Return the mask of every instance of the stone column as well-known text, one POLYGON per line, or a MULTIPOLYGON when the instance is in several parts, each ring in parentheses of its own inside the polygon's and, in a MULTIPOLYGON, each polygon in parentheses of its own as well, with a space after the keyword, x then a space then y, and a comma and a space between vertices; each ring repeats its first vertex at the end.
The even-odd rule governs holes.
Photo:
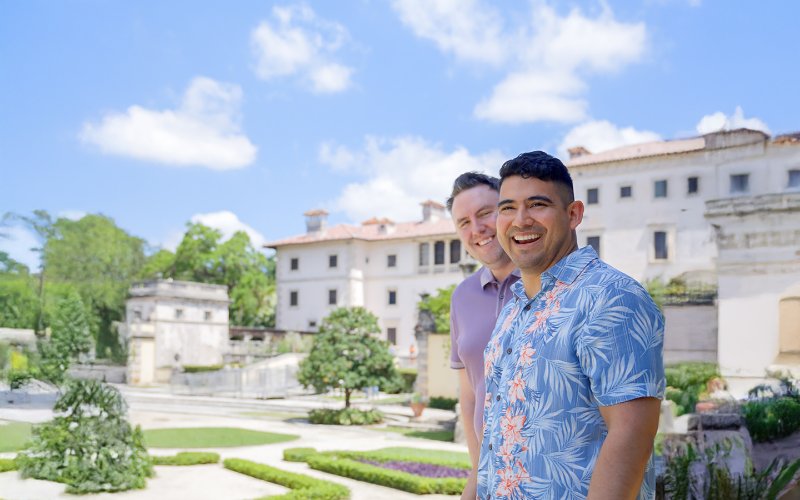
POLYGON ((424 310, 419 310, 418 315, 418 322, 415 328, 415 337, 417 345, 417 365, 418 371, 415 386, 415 392, 419 393, 423 398, 429 397, 428 382, 428 336, 435 332, 435 321, 431 312, 424 310))

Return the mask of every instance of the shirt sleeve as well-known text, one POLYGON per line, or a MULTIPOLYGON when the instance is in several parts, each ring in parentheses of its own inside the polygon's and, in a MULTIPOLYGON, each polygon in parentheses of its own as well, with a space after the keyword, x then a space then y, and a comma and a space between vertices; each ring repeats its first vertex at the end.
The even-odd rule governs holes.
POLYGON ((453 369, 464 369, 465 366, 458 353, 458 345, 459 335, 456 318, 456 313, 454 305, 456 300, 455 292, 451 298, 450 311, 450 335, 451 339, 450 346, 450 367, 453 369))
POLYGON ((637 283, 625 280, 598 288, 591 307, 579 332, 576 347, 582 370, 589 379, 592 393, 601 406, 613 405, 643 397, 663 398, 665 388, 663 357, 663 342, 664 320, 661 312, 644 289, 637 283))

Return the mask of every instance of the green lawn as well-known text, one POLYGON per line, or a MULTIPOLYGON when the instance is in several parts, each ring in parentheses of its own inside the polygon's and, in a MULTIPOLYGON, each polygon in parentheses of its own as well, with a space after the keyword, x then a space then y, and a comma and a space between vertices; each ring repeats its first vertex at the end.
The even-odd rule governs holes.
POLYGON ((173 428, 145 430, 144 434, 146 446, 150 448, 218 448, 261 445, 291 441, 299 438, 299 436, 264 432, 245 429, 224 427, 218 428, 210 427, 208 428, 173 428))
POLYGON ((24 449, 26 444, 31 439, 31 424, 19 422, 12 422, 5 425, 0 425, 0 452, 5 452, 18 451, 24 449))
POLYGON ((454 442, 454 432, 451 430, 429 431, 422 431, 409 428, 393 426, 386 426, 384 427, 368 427, 368 429, 372 430, 398 433, 406 436, 434 440, 448 442, 454 442))

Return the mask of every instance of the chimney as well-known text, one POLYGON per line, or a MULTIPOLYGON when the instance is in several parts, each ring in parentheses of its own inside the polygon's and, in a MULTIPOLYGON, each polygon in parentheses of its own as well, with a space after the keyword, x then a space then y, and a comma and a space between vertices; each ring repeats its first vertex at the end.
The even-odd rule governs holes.
POLYGON ((445 218, 445 206, 435 201, 431 200, 426 201, 421 203, 423 210, 423 222, 435 222, 441 219, 445 218))
POLYGON ((329 213, 321 209, 316 209, 305 212, 307 233, 316 233, 325 229, 326 225, 326 220, 329 213))
POLYGON ((583 156, 592 154, 585 147, 581 146, 574 146, 576 147, 569 148, 568 151, 570 159, 574 159, 583 156))

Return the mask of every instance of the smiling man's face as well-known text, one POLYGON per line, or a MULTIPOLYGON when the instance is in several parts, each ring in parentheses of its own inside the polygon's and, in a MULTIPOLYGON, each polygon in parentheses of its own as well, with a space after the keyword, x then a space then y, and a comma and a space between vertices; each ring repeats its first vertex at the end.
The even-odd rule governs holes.
POLYGON ((575 230, 582 220, 583 204, 579 201, 568 202, 566 189, 559 184, 534 178, 525 178, 515 175, 504 179, 500 189, 497 222, 497 236, 506 253, 523 274, 540 275, 577 247, 575 230))
POLYGON ((471 256, 482 264, 491 269, 508 264, 508 258, 505 254, 496 236, 496 227, 498 192, 486 185, 479 185, 458 193, 453 200, 451 212, 458 236, 467 251, 471 256))

